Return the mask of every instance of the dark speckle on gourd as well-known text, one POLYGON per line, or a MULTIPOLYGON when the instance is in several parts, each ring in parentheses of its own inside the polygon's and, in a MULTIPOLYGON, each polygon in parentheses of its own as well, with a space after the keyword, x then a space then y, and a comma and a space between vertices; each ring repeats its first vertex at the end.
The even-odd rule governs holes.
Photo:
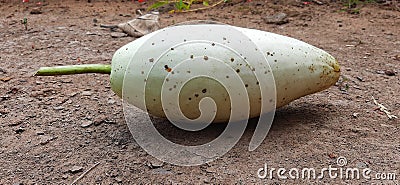
POLYGON ((167 72, 171 72, 173 70, 167 65, 164 66, 164 67, 167 72))

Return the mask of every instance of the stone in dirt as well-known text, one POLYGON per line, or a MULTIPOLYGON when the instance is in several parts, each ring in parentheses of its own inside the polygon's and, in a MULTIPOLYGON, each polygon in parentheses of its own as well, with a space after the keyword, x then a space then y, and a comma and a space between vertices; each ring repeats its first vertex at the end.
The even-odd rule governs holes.
POLYGON ((19 127, 19 128, 15 130, 16 134, 20 134, 25 131, 25 129, 21 127, 19 127))
MULTIPOLYGON (((9 122, 8 126, 17 126, 23 123, 23 120, 19 119, 13 119, 9 122)), ((1 109, 0 112, 1 113, 2 113, 1 109)))
POLYGON ((213 167, 209 167, 204 170, 208 173, 215 173, 216 171, 217 170, 213 167))
POLYGON ((265 17, 264 20, 267 24, 273 24, 280 25, 288 23, 290 21, 287 18, 287 14, 280 12, 282 13, 278 13, 270 16, 265 17))
POLYGON ((173 174, 170 170, 166 169, 159 167, 161 168, 157 168, 152 170, 152 174, 166 175, 170 175, 173 174))
POLYGON ((95 126, 97 126, 103 123, 108 122, 107 118, 108 120, 107 116, 103 115, 99 115, 99 116, 95 118, 94 122, 93 122, 95 126))
POLYGON ((311 1, 319 5, 323 5, 324 3, 318 0, 313 0, 311 1))
POLYGON ((42 135, 40 137, 40 143, 41 145, 45 145, 49 143, 51 141, 55 139, 55 137, 50 136, 46 136, 42 135))
MULTIPOLYGON (((400 54, 398 55, 397 55, 394 57, 395 59, 400 61, 400 54)), ((0 71, 1 73, 1 68, 0 71)))
POLYGON ((162 167, 164 163, 162 162, 164 161, 160 161, 156 159, 153 160, 148 163, 148 166, 153 169, 162 167))
POLYGON ((91 126, 93 123, 93 121, 84 121, 81 125, 81 127, 85 128, 91 126))
POLYGON ((396 72, 392 70, 388 70, 384 71, 385 74, 389 76, 395 76, 396 74, 396 72))
POLYGON ((122 181, 122 178, 117 176, 116 178, 115 176, 115 180, 119 183, 123 182, 122 181))
POLYGON ((69 172, 73 173, 77 173, 83 171, 83 167, 81 166, 73 166, 73 167, 69 169, 69 172))
POLYGON ((117 32, 113 32, 110 34, 112 38, 117 38, 125 37, 129 36, 125 33, 117 32))
POLYGON ((91 96, 92 94, 92 92, 90 91, 82 91, 81 95, 84 96, 91 96))
POLYGON ((35 8, 31 10, 30 13, 31 14, 42 14, 42 10, 39 8, 35 8))

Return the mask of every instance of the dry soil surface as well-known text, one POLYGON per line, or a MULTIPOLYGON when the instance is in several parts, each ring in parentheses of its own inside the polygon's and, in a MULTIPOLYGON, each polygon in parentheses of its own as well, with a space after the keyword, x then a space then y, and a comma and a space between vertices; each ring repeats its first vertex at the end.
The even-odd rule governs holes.
MULTIPOLYGON (((99 24, 117 24, 134 18, 136 9, 148 7, 151 2, 140 3, 129 1, 45 1, 38 5, 36 0, 27 3, 4 1, 0 2, 0 164, 0 184, 70 184, 87 170, 93 169, 78 180, 79 184, 231 184, 399 184, 400 172, 400 119, 389 119, 374 103, 372 97, 388 108, 391 113, 400 117, 400 15, 398 2, 394 1, 359 5, 350 11, 341 11, 345 6, 340 1, 323 1, 321 6, 315 0, 310 3, 299 1, 232 1, 204 11, 176 14, 161 12, 160 19, 162 27, 189 20, 204 19, 217 21, 237 26, 259 29, 297 38, 328 51, 340 61, 342 71, 340 81, 334 86, 321 92, 301 98, 284 107, 277 110, 273 125, 267 137, 260 147, 251 152, 247 150, 255 125, 251 124, 238 144, 224 156, 207 164, 191 167, 183 167, 162 163, 146 153, 133 139, 125 122, 121 100, 110 90, 109 75, 96 74, 50 77, 33 77, 35 70, 42 66, 99 63, 108 64, 117 49, 135 39, 131 37, 112 38, 110 29, 101 28, 99 24), (336 169, 338 157, 346 157, 347 163, 343 168, 371 169, 370 179, 347 179, 338 177, 331 179, 325 172, 325 179, 280 179, 275 172, 272 178, 259 179, 257 170, 267 164, 269 168, 314 168, 318 170, 332 166, 336 169), (288 22, 283 24, 266 24, 264 17, 281 12, 286 13, 288 22), (396 174, 396 180, 378 180, 379 173, 396 174), (27 31, 20 21, 27 17, 27 31)), ((224 124, 212 125, 199 135, 182 134, 162 119, 157 127, 178 142, 195 141, 207 141, 215 137, 224 129, 224 124)))

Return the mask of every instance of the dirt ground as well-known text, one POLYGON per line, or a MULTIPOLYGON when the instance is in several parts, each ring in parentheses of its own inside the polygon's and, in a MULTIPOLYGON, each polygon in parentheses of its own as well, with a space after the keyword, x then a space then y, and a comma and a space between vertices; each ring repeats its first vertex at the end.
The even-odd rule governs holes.
MULTIPOLYGON (((163 27, 187 20, 209 19, 237 26, 259 29, 297 38, 328 51, 340 61, 342 74, 339 83, 327 90, 301 98, 278 110, 272 128, 262 145, 253 152, 247 150, 255 125, 251 124, 237 145, 224 156, 208 164, 192 167, 183 167, 162 163, 146 153, 133 139, 124 120, 122 101, 110 90, 109 75, 96 74, 50 77, 33 77, 34 71, 43 66, 96 63, 108 64, 115 51, 125 44, 132 41, 133 37, 111 38, 109 29, 100 28, 99 24, 114 24, 129 20, 136 16, 135 9, 149 7, 149 2, 141 3, 129 1, 120 2, 96 1, 46 1, 39 5, 34 1, 27 3, 6 1, 2 0, 0 7, 0 184, 70 184, 87 170, 94 168, 79 180, 77 184, 255 184, 400 184, 400 119, 391 120, 374 104, 372 96, 400 118, 400 14, 398 2, 393 1, 377 4, 358 5, 358 15, 340 10, 345 6, 340 1, 323 1, 323 6, 314 2, 308 3, 297 1, 232 1, 205 11, 180 14, 161 13, 160 20, 163 27), (267 164, 269 168, 327 168, 331 165, 337 167, 337 157, 345 157, 349 168, 371 169, 372 179, 378 173, 393 173, 397 175, 395 180, 326 178, 313 180, 302 179, 290 180, 277 179, 276 173, 273 179, 257 177, 257 170, 267 164), (264 23, 264 17, 280 12, 287 13, 289 22, 281 25, 264 23), (28 20, 27 31, 20 22, 25 16, 28 20), (31 14, 38 7, 41 14, 31 14)), ((225 128, 223 124, 209 126, 200 136, 187 134, 183 137, 176 136, 176 142, 207 140, 216 136, 225 128)), ((167 123, 157 126, 172 138, 177 131, 167 123)))

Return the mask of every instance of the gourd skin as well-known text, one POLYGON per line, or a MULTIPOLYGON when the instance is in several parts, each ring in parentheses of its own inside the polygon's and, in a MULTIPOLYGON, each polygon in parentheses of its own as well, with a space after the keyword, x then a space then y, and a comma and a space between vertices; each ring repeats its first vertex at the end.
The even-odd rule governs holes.
POLYGON ((259 31, 259 30, 240 28, 265 54, 270 65, 275 79, 277 95, 277 107, 283 106, 298 98, 327 89, 338 81, 340 74, 340 67, 336 59, 326 52, 307 43, 288 37, 268 32, 259 31))
MULTIPOLYGON (((265 56, 271 68, 275 80, 276 88, 276 107, 284 106, 294 100, 306 95, 321 91, 335 84, 339 78, 340 74, 340 67, 336 59, 326 52, 313 46, 298 40, 288 37, 263 31, 236 27, 256 44, 265 56)), ((182 88, 179 100, 179 104, 185 116, 192 119, 197 118, 200 114, 198 108, 198 104, 201 98, 208 96, 212 98, 218 106, 216 116, 213 122, 225 122, 229 120, 231 102, 228 94, 220 84, 214 81, 197 79, 182 88), (206 87, 208 91, 206 96, 202 92, 206 87), (200 95, 194 98, 194 94, 200 95)), ((111 84, 112 90, 121 98, 124 90, 122 90, 125 72, 133 55, 142 45, 149 38, 158 32, 156 31, 138 39, 124 46, 117 50, 112 59, 111 84)), ((128 101, 139 108, 148 110, 150 114, 159 117, 165 117, 159 95, 161 87, 158 83, 153 84, 149 84, 150 88, 149 93, 156 98, 146 99, 147 106, 136 105, 135 101, 128 101)), ((250 117, 256 117, 260 115, 260 93, 248 87, 250 106, 250 117)), ((253 74, 243 71, 240 77, 251 79, 253 74)), ((231 56, 223 56, 224 51, 213 51, 222 53, 219 59, 225 59, 231 56)), ((132 60, 133 66, 141 66, 140 61, 132 60)), ((194 48, 188 48, 179 51, 185 52, 185 50, 189 51, 194 48)), ((216 72, 221 73, 228 72, 215 69, 216 72)), ((144 89, 139 84, 137 88, 144 89)), ((257 71, 257 66, 253 66, 257 71)), ((139 67, 138 70, 144 70, 139 67)))

